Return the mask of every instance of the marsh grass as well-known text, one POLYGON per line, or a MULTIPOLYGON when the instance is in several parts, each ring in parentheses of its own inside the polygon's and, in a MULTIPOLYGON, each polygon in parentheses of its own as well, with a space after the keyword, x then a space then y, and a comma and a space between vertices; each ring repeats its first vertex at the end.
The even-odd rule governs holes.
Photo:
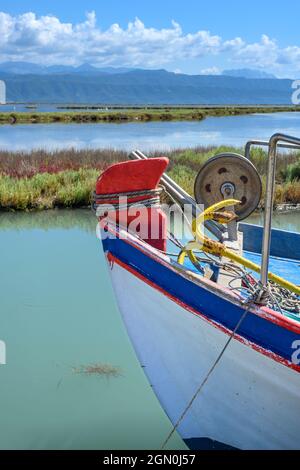
POLYGON ((180 106, 176 107, 160 106, 150 106, 143 108, 132 108, 84 111, 84 109, 70 110, 66 111, 52 112, 41 112, 37 111, 25 112, 4 112, 0 113, 0 124, 33 123, 81 123, 114 122, 139 121, 143 122, 148 121, 189 120, 201 120, 209 116, 232 116, 259 113, 290 112, 298 112, 300 107, 294 106, 235 106, 213 107, 190 107, 180 106))
POLYGON ((299 159, 293 163, 288 164, 282 171, 282 176, 284 180, 291 182, 295 180, 300 180, 300 159, 299 159))
MULTIPOLYGON (((60 151, 48 152, 37 150, 29 153, 0 151, 0 209, 5 210, 24 210, 87 207, 91 201, 91 194, 94 189, 96 180, 100 173, 111 164, 128 158, 126 152, 111 149, 91 150, 81 150, 69 149, 60 151)), ((243 153, 242 149, 230 147, 200 147, 190 149, 180 149, 164 152, 170 161, 168 169, 169 175, 189 193, 193 194, 194 181, 197 173, 203 163, 209 158, 219 153, 228 152, 243 153)), ((275 198, 275 204, 286 203, 300 203, 300 153, 293 152, 286 154, 279 154, 278 158, 276 179, 277 183, 275 198)), ((261 149, 253 149, 251 159, 262 177, 264 188, 266 171, 267 153, 261 149)), ((150 156, 162 156, 161 152, 151 152, 150 156)))
POLYGON ((55 174, 46 173, 36 174, 30 178, 29 177, 19 178, 11 177, 4 174, 0 175, 0 207, 3 209, 27 210, 34 209, 50 209, 56 207, 82 207, 90 205, 91 193, 94 188, 96 179, 99 174, 98 169, 79 169, 78 171, 70 170, 55 173, 55 174))
POLYGON ((81 169, 93 168, 102 171, 109 165, 115 162, 126 159, 127 153, 122 151, 118 151, 111 149, 96 150, 90 149, 78 150, 70 148, 68 149, 50 152, 40 149, 29 152, 20 152, 0 151, 0 173, 13 177, 18 178, 32 177, 36 174, 46 173, 53 174, 64 171, 70 170, 77 171, 81 169))

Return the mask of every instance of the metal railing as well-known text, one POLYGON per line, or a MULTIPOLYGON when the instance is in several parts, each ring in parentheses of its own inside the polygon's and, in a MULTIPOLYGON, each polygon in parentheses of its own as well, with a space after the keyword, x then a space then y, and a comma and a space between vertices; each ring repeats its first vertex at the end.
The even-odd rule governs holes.
POLYGON ((262 250, 261 273, 261 281, 263 288, 266 288, 268 280, 269 260, 270 253, 271 231, 274 194, 276 170, 277 156, 277 148, 283 148, 295 150, 300 149, 300 138, 298 138, 279 133, 275 133, 270 139, 269 142, 256 140, 248 141, 245 147, 245 157, 250 159, 250 151, 252 146, 268 146, 268 164, 267 171, 266 192, 265 201, 264 222, 263 233, 262 250))
MULTIPOLYGON (((245 148, 245 157, 250 160, 251 158, 250 153, 252 145, 253 146, 262 146, 269 147, 269 141, 257 140, 251 140, 246 143, 245 148)), ((278 143, 276 148, 282 148, 294 150, 300 150, 300 145, 296 144, 298 145, 287 143, 281 143, 283 144, 278 143)))

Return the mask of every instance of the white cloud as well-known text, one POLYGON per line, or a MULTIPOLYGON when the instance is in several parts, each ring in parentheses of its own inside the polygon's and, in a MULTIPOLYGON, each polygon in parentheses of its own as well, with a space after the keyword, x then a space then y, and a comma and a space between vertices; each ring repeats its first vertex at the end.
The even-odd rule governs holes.
POLYGON ((262 35, 260 42, 256 43, 248 44, 244 44, 236 50, 235 60, 242 60, 246 64, 254 65, 262 67, 266 67, 270 66, 277 65, 277 60, 279 49, 277 44, 275 40, 271 40, 268 36, 262 35))
MULTIPOLYGON (((107 30, 102 30, 97 24, 95 12, 88 12, 83 22, 75 24, 61 22, 59 18, 49 15, 37 17, 35 13, 30 12, 16 16, 0 12, 0 46, 1 60, 23 60, 46 64, 79 64, 83 62, 88 62, 100 66, 106 65, 125 66, 158 67, 184 60, 195 60, 201 63, 201 58, 214 58, 215 63, 220 58, 240 66, 260 67, 280 74, 300 70, 300 47, 295 44, 281 49, 276 40, 272 39, 264 34, 258 42, 246 43, 240 36, 225 40, 219 36, 200 30, 194 33, 184 33, 178 23, 173 21, 169 28, 158 29, 146 26, 138 17, 123 29, 118 23, 112 24, 107 30)), ((219 73, 217 67, 209 67, 210 73, 219 73)))
POLYGON ((221 74, 221 70, 217 67, 213 66, 214 67, 210 67, 203 69, 200 71, 200 75, 219 75, 221 74))
POLYGON ((28 60, 52 64, 64 62, 73 63, 89 62, 100 65, 130 65, 155 66, 167 63, 180 58, 197 58, 210 53, 215 53, 220 45, 221 39, 205 31, 184 35, 179 24, 173 21, 171 27, 162 29, 148 28, 137 18, 124 29, 117 24, 112 24, 107 30, 103 31, 96 25, 96 16, 94 12, 87 13, 85 21, 79 24, 63 23, 57 18, 53 16, 44 16, 38 17, 31 12, 16 16, 0 12, 0 49, 3 60, 28 60))

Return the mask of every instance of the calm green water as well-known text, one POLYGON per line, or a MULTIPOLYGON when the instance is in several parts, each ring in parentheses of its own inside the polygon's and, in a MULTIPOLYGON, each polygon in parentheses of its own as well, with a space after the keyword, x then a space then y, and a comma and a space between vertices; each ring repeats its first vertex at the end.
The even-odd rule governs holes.
MULTIPOLYGON (((171 427, 137 362, 116 307, 102 251, 95 235, 96 222, 90 211, 78 210, 74 211, 52 211, 34 214, 0 214, 1 274, 1 310, 0 339, 5 341, 7 350, 7 365, 0 365, 0 449, 114 449, 159 448, 171 427), (121 368, 121 376, 108 378, 97 376, 86 376, 74 373, 71 368, 93 363, 106 363, 121 368)), ((185 448, 179 437, 175 436, 170 443, 170 448, 181 449, 185 448)))
MULTIPOLYGON (((0 365, 0 449, 114 449, 159 448, 171 427, 138 364, 128 339, 116 306, 103 254, 95 235, 96 222, 94 216, 87 210, 70 211, 51 211, 31 214, 0 214, 1 274, 1 310, 0 339, 6 341, 7 353, 7 365, 0 365), (121 368, 121 377, 86 376, 72 372, 72 368, 93 363, 106 363, 121 368)), ((274 225, 300 232, 300 215, 295 213, 276 217, 274 225)), ((184 449, 184 443, 176 436, 170 441, 170 448, 184 449)), ((260 222, 255 217, 252 222, 260 222)))
MULTIPOLYGON (((281 229, 290 231, 299 232, 300 234, 300 212, 297 211, 284 214, 277 214, 273 216, 272 226, 281 229)), ((252 224, 263 225, 263 213, 258 215, 252 215, 249 220, 252 224)))

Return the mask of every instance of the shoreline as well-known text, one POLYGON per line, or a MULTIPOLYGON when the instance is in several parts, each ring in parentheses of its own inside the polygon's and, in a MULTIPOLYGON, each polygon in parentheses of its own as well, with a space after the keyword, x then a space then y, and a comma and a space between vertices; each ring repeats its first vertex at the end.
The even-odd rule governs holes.
POLYGON ((274 210, 275 213, 278 214, 283 214, 295 212, 300 212, 300 203, 296 204, 291 204, 285 203, 287 204, 282 204, 277 206, 274 210))
POLYGON ((80 106, 78 109, 71 111, 72 107, 66 107, 67 111, 53 111, 47 112, 33 111, 21 112, 11 111, 2 112, 0 107, 0 124, 32 124, 45 123, 49 124, 54 123, 91 123, 112 122, 117 123, 134 122, 165 121, 200 121, 208 117, 216 117, 237 116, 260 113, 265 114, 284 112, 300 112, 300 106, 250 106, 196 107, 174 107, 170 106, 156 107, 146 106, 143 108, 118 108, 109 110, 93 111, 87 111, 83 108, 79 112, 80 106))
MULTIPOLYGON (((2 213, 3 214, 14 213, 32 214, 52 211, 56 211, 61 212, 66 210, 69 211, 74 211, 79 210, 90 211, 93 216, 93 210, 90 204, 89 205, 71 206, 59 206, 40 208, 22 209, 24 210, 9 208, 4 208, 0 206, 0 217, 2 213)), ((282 215, 294 213, 300 213, 300 204, 290 205, 292 204, 284 204, 273 208, 273 215, 282 215)), ((264 214, 264 209, 260 208, 255 210, 249 217, 256 216, 264 214)))
MULTIPOLYGON (((50 152, 39 150, 25 153, 19 152, 0 151, 0 211, 20 211, 43 210, 57 208, 83 208, 89 206, 97 178, 106 167, 114 163, 128 159, 127 152, 108 149, 90 150, 76 150, 72 149, 50 152)), ((190 194, 193 194, 194 180, 202 164, 211 157, 219 153, 229 152, 242 153, 240 148, 224 147, 198 147, 191 149, 180 149, 164 152, 170 161, 167 173, 190 194)), ((280 209, 276 212, 284 211, 288 207, 292 209, 300 207, 300 168, 299 153, 292 152, 287 155, 278 155, 278 161, 276 178, 278 183, 276 187, 274 207, 280 209)), ((265 187, 265 163, 268 156, 264 150, 256 148, 251 151, 252 160, 262 178, 263 188, 265 187)), ((264 199, 263 193, 258 209, 263 209, 264 199)), ((160 156, 161 152, 152 152, 149 156, 160 156)))

